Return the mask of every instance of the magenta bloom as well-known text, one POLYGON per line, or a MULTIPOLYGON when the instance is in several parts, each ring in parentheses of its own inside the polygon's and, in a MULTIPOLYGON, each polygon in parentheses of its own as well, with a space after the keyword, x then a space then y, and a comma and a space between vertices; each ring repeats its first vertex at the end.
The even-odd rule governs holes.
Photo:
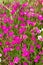
POLYGON ((36 27, 36 29, 35 27, 36 33, 40 34, 41 32, 41 30, 36 27))
POLYGON ((19 16, 18 19, 20 21, 24 22, 24 18, 19 16))
POLYGON ((12 62, 10 62, 9 65, 14 65, 14 63, 12 62))
POLYGON ((28 63, 27 62, 23 62, 23 65, 28 65, 28 63))
POLYGON ((28 56, 28 52, 26 51, 27 52, 23 52, 22 55, 24 57, 28 56))
POLYGON ((12 31, 8 33, 8 36, 11 37, 14 35, 14 32, 12 31))
POLYGON ((7 47, 3 49, 3 51, 5 54, 10 51, 12 51, 12 48, 7 47))
POLYGON ((41 15, 39 15, 38 18, 40 21, 43 20, 43 16, 41 15))
POLYGON ((33 37, 32 35, 31 40, 36 41, 36 39, 34 35, 33 37))
POLYGON ((37 63, 39 61, 36 59, 34 59, 34 62, 37 63))
POLYGON ((1 34, 0 32, 0 38, 4 37, 3 36, 2 32, 1 34))
POLYGON ((40 46, 42 45, 38 44, 35 46, 39 49, 42 47, 40 46))
POLYGON ((5 43, 6 45, 10 45, 10 42, 6 41, 5 43))
POLYGON ((3 24, 2 29, 5 34, 8 33, 9 29, 5 26, 3 24))
POLYGON ((18 36, 15 36, 13 42, 12 40, 12 44, 20 44, 22 40, 23 39, 18 36))
POLYGON ((7 52, 9 52, 10 49, 8 48, 4 48, 3 51, 5 55, 7 52))
POLYGON ((0 52, 0 57, 2 57, 2 54, 0 52))
POLYGON ((2 42, 0 42, 0 46, 2 46, 2 42))
POLYGON ((31 45, 30 48, 30 53, 34 53, 34 46, 31 45))
POLYGON ((18 24, 17 23, 14 27, 14 28, 18 28, 18 24))
POLYGON ((12 15, 17 11, 15 9, 12 9, 11 13, 12 15))
POLYGON ((43 55, 43 50, 38 53, 41 55, 43 55))
POLYGON ((23 0, 14 0, 12 2, 8 2, 11 0, 7 0, 9 1, 6 3, 4 3, 4 1, 4 0, 3 1, 3 3, 0 4, 0 49, 1 47, 0 54, 0 59, 1 65, 3 61, 5 65, 35 65, 33 64, 37 65, 37 64, 41 62, 39 61, 43 62, 43 0, 24 0, 22 1, 24 2, 20 2, 23 0))
POLYGON ((13 62, 16 63, 17 63, 21 60, 20 59, 17 55, 16 58, 15 56, 13 62))
POLYGON ((21 23, 20 26, 22 27, 26 27, 26 24, 25 23, 21 23))
POLYGON ((30 7, 30 11, 33 12, 34 12, 34 8, 32 7, 30 7))
POLYGON ((35 64, 36 63, 39 61, 40 57, 38 54, 34 60, 35 64))
POLYGON ((43 7, 42 6, 41 11, 43 11, 43 7))
POLYGON ((3 21, 4 23, 8 23, 9 20, 6 16, 3 21))
POLYGON ((23 4, 22 7, 24 7, 28 6, 28 2, 27 2, 23 4))
POLYGON ((20 46, 16 46, 16 50, 20 50, 20 46))
POLYGON ((30 25, 35 26, 36 24, 35 20, 34 22, 33 22, 29 20, 27 20, 27 24, 30 25))
POLYGON ((20 3, 18 1, 17 3, 15 3, 12 5, 12 9, 11 14, 13 15, 17 10, 20 5, 20 3))
POLYGON ((29 52, 26 48, 25 46, 23 49, 22 47, 22 56, 26 57, 27 56, 29 55, 29 52))
POLYGON ((20 28, 19 31, 20 34, 23 34, 26 30, 26 28, 20 28))
POLYGON ((25 41, 28 37, 26 34, 23 34, 23 38, 25 41))

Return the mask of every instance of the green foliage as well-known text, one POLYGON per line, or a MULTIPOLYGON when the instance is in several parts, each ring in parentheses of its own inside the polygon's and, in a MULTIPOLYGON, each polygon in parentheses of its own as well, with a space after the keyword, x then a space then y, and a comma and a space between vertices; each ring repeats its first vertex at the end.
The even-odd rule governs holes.
POLYGON ((12 58, 12 59, 16 56, 21 57, 21 51, 18 51, 14 49, 13 51, 8 53, 12 58))
POLYGON ((36 65, 43 65, 43 63, 41 61, 35 64, 36 65))
POLYGON ((5 3, 12 2, 15 0, 0 0, 0 3, 4 3, 3 2, 5 3))

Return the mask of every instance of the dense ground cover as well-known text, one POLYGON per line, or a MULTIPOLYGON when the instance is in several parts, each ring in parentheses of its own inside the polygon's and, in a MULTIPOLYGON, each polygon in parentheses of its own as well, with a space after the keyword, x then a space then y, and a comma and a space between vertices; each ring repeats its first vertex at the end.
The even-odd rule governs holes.
POLYGON ((18 1, 14 0, 0 0, 0 65, 43 65, 43 0, 16 0, 18 1))

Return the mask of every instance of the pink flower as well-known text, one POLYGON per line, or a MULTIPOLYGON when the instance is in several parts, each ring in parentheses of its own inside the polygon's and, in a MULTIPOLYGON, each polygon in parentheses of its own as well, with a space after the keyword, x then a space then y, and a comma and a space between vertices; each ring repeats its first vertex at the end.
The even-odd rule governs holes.
POLYGON ((32 17, 35 17, 35 13, 33 11, 31 14, 32 17))
POLYGON ((43 55, 43 50, 38 53, 41 55, 43 55))
POLYGON ((8 23, 8 18, 6 16, 3 21, 4 23, 8 23))
POLYGON ((31 45, 30 48, 30 53, 34 53, 34 46, 31 45))
POLYGON ((19 30, 19 34, 23 34, 26 30, 26 28, 20 28, 19 30))
POLYGON ((41 11, 43 11, 43 8, 41 8, 41 11))
POLYGON ((22 50, 22 52, 25 52, 27 50, 26 47, 23 47, 22 50))
POLYGON ((3 25, 1 26, 2 30, 5 30, 7 28, 5 27, 7 26, 3 25))
POLYGON ((25 41, 28 37, 26 34, 23 34, 23 38, 25 41))
POLYGON ((0 42, 0 46, 2 46, 2 42, 0 42))
POLYGON ((3 7, 0 3, 0 8, 4 8, 3 7))
POLYGON ((18 28, 18 24, 17 23, 14 27, 14 28, 18 28))
POLYGON ((12 9, 11 14, 13 15, 16 11, 20 5, 20 3, 18 1, 17 3, 15 3, 12 5, 12 9))
POLYGON ((15 42, 19 44, 20 42, 21 44, 22 39, 18 36, 16 36, 14 40, 15 40, 15 42))
POLYGON ((11 30, 12 28, 12 26, 8 26, 8 29, 11 30))
POLYGON ((26 43, 23 43, 23 48, 27 48, 27 47, 26 43))
POLYGON ((9 56, 7 57, 8 61, 11 61, 11 57, 9 56))
POLYGON ((21 60, 20 59, 17 55, 16 58, 15 56, 13 62, 16 63, 17 63, 21 60))
POLYGON ((20 15, 23 16, 24 14, 25 13, 20 11, 20 15))
POLYGON ((39 61, 36 59, 34 59, 34 62, 37 63, 39 61))
POLYGON ((23 62, 23 65, 28 65, 28 63, 27 62, 23 62))
POLYGON ((30 18, 31 16, 30 12, 29 14, 28 12, 27 17, 30 18))
POLYGON ((43 41, 43 38, 40 34, 38 37, 38 40, 43 41))
POLYGON ((20 25, 21 27, 25 27, 27 25, 25 23, 21 23, 20 25))
POLYGON ((14 34, 14 32, 12 31, 8 33, 8 36, 12 37, 14 34))
POLYGON ((12 44, 20 44, 22 40, 19 36, 15 36, 13 42, 12 40, 12 44))
POLYGON ((9 31, 7 27, 4 31, 5 34, 8 33, 8 32, 9 31))
POLYGON ((17 10, 17 9, 20 5, 20 3, 18 2, 14 2, 14 4, 12 6, 13 9, 17 10))
POLYGON ((35 27, 36 33, 40 34, 41 32, 41 30, 36 27, 36 29, 35 27))
POLYGON ((1 27, 3 31, 5 34, 8 33, 9 29, 5 26, 4 25, 1 27))
POLYGON ((38 44, 35 46, 39 49, 42 47, 40 46, 42 45, 38 44))
POLYGON ((29 55, 29 53, 30 52, 26 51, 22 53, 22 56, 25 57, 29 55))
POLYGON ((26 57, 27 56, 30 54, 26 47, 25 47, 23 48, 22 49, 22 56, 26 57))
POLYGON ((27 20, 27 24, 31 25, 29 24, 33 23, 29 20, 27 20))
POLYGON ((29 20, 27 20, 27 24, 30 25, 35 26, 36 24, 35 20, 34 22, 33 22, 29 20))
POLYGON ((32 35, 31 40, 36 41, 36 39, 34 35, 32 35))
POLYGON ((19 16, 18 19, 20 21, 24 22, 24 18, 19 16))
POLYGON ((10 42, 6 41, 5 43, 6 45, 10 45, 10 42))
POLYGON ((5 54, 10 51, 12 51, 12 48, 7 47, 3 49, 3 51, 5 54))
POLYGON ((27 2, 23 4, 22 3, 22 7, 24 7, 28 6, 28 2, 27 2))
POLYGON ((2 57, 2 54, 0 52, 0 57, 2 57))
POLYGON ((38 54, 34 60, 35 64, 36 63, 39 61, 40 57, 38 54))
POLYGON ((16 41, 14 40, 12 40, 12 44, 15 45, 16 43, 16 41))
POLYGON ((20 46, 16 46, 16 50, 20 50, 20 46))
POLYGON ((30 11, 33 12, 34 12, 34 8, 32 7, 30 7, 30 11))
POLYGON ((40 21, 43 20, 43 16, 41 15, 39 15, 38 18, 40 21))
POLYGON ((40 61, 43 63, 43 60, 40 61))
POLYGON ((14 63, 12 62, 10 62, 9 65, 14 65, 14 63))
POLYGON ((11 13, 12 15, 17 11, 15 9, 12 9, 11 13))
POLYGON ((0 38, 4 37, 3 36, 2 32, 1 34, 0 32, 0 38))
POLYGON ((27 17, 28 11, 24 11, 24 15, 26 15, 27 17))
POLYGON ((39 61, 40 57, 39 55, 38 55, 36 55, 36 59, 38 59, 39 61))

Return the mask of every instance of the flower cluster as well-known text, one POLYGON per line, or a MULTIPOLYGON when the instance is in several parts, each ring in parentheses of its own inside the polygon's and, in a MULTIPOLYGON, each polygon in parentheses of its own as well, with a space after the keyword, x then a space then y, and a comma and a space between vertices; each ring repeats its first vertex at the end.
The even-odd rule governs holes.
POLYGON ((10 2, 6 3, 0 3, 0 61, 1 65, 5 65, 3 64, 8 65, 17 65, 15 64, 20 65, 43 65, 43 0, 34 0, 32 1, 30 0, 21 4, 20 2, 15 2, 15 1, 11 3, 10 2))

